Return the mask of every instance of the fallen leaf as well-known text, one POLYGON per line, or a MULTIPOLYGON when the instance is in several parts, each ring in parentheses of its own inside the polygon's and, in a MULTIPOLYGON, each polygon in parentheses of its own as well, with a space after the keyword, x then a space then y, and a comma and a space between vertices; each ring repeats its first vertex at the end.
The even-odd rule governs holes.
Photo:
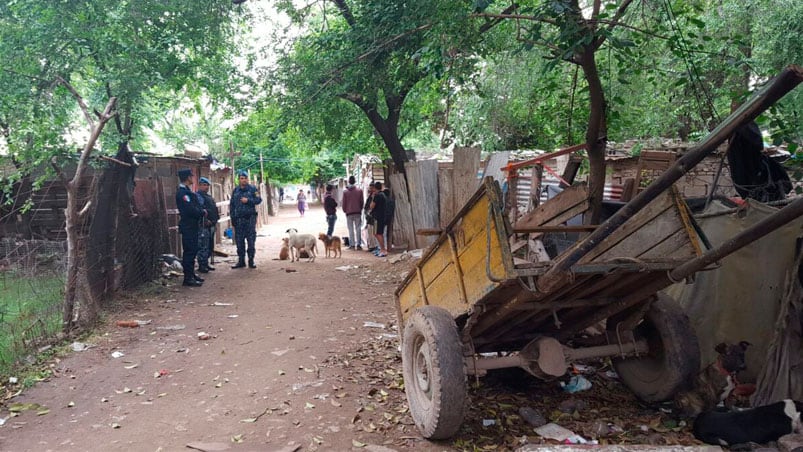
POLYGON ((306 402, 305 407, 305 408, 310 409, 316 408, 315 407, 315 405, 309 402, 306 402))
POLYGON ((244 437, 243 434, 239 434, 231 437, 231 441, 235 443, 241 443, 244 441, 244 437))
POLYGON ((341 407, 343 405, 332 398, 330 401, 333 406, 337 407, 341 407))
POLYGON ((352 443, 353 447, 362 448, 366 447, 366 444, 356 440, 352 439, 352 443))
POLYGON ((44 408, 46 409, 42 409, 36 412, 37 416, 40 416, 48 414, 50 411, 51 410, 44 408))

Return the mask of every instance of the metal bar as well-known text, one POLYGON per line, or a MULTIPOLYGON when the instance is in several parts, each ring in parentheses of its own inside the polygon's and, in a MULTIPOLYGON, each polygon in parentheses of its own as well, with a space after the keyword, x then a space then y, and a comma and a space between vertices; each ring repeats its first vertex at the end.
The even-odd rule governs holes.
POLYGON ((548 293, 560 286, 572 266, 578 262, 606 237, 678 180, 734 133, 737 128, 752 120, 803 81, 803 67, 792 65, 787 68, 726 119, 701 142, 676 161, 670 168, 605 222, 595 231, 579 243, 577 247, 560 260, 538 280, 537 286, 540 291, 548 293))
POLYGON ((671 280, 679 281, 689 276, 708 265, 713 263, 763 237, 799 217, 803 214, 803 198, 799 198, 792 203, 733 237, 717 248, 710 250, 701 256, 684 263, 668 273, 671 280))
POLYGON ((475 370, 479 370, 484 371, 494 369, 510 368, 515 367, 522 367, 526 366, 526 360, 518 354, 501 357, 489 357, 477 358, 471 357, 465 358, 465 366, 468 374, 473 375, 475 370))
POLYGON ((514 163, 509 163, 505 169, 509 176, 511 172, 516 171, 521 168, 537 165, 546 160, 556 157, 572 153, 586 148, 586 143, 576 145, 550 153, 539 156, 525 161, 514 163))
POLYGON ((456 241, 453 232, 450 232, 448 235, 449 244, 455 270, 457 275, 458 281, 458 286, 460 298, 462 302, 468 304, 468 300, 464 280, 464 275, 460 264, 456 241))
POLYGON ((422 267, 418 267, 416 268, 417 280, 418 280, 421 293, 425 306, 430 304, 426 293, 426 289, 421 268, 422 267))
POLYGON ((602 346, 591 347, 572 349, 574 348, 564 347, 564 354, 568 362, 582 360, 591 358, 637 354, 644 354, 648 352, 649 348, 647 341, 642 339, 635 342, 631 342, 620 344, 613 344, 602 346))

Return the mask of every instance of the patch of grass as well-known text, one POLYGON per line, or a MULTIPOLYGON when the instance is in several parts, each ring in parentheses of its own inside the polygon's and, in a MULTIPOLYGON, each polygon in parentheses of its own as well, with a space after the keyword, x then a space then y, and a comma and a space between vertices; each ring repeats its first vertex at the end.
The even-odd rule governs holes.
POLYGON ((0 375, 6 375, 13 366, 59 332, 61 327, 61 311, 64 283, 63 276, 45 275, 30 276, 13 272, 1 272, 0 277, 0 375))

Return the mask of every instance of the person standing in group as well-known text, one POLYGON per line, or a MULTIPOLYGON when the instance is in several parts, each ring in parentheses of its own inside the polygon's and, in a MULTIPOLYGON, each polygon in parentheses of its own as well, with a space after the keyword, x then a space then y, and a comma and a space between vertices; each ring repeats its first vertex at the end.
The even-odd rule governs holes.
POLYGON ((184 277, 183 285, 193 287, 201 286, 204 280, 195 274, 195 261, 198 250, 200 225, 206 214, 199 202, 198 197, 191 189, 193 176, 191 169, 182 169, 177 172, 180 182, 176 194, 176 205, 179 211, 180 218, 179 223, 179 231, 182 237, 182 262, 184 277))
POLYGON ((214 250, 214 238, 216 226, 219 219, 219 212, 215 201, 209 192, 210 186, 210 182, 208 178, 204 177, 199 177, 199 188, 197 192, 201 206, 207 212, 207 216, 203 219, 199 234, 199 245, 197 258, 198 262, 198 271, 202 273, 207 273, 216 269, 209 264, 211 254, 214 250))
POLYGON ((362 250, 361 222, 361 217, 364 201, 363 190, 355 186, 355 176, 350 176, 348 180, 348 185, 343 193, 342 202, 342 209, 346 215, 349 238, 349 249, 362 250))
POLYGON ((327 184, 325 193, 323 197, 323 204, 326 215, 327 227, 327 235, 330 239, 332 237, 337 216, 337 209, 338 204, 334 197, 332 192, 335 186, 331 184, 327 184))
POLYGON ((261 204, 262 200, 256 187, 249 184, 248 174, 244 171, 241 171, 238 176, 239 185, 234 189, 230 203, 230 213, 235 229, 235 235, 238 257, 238 261, 236 265, 232 266, 233 269, 245 267, 246 243, 247 243, 248 266, 251 268, 257 268, 254 261, 255 255, 255 246, 257 213, 256 206, 261 204))
POLYGON ((374 181, 371 181, 368 188, 368 192, 364 207, 364 211, 366 224, 365 228, 366 230, 366 246, 368 251, 372 252, 376 251, 378 247, 375 236, 375 220, 371 213, 371 206, 373 202, 373 198, 375 193, 374 185, 374 181))
POLYGON ((297 197, 297 207, 301 217, 303 217, 307 207, 306 197, 303 191, 303 189, 299 189, 299 191, 297 197))
POLYGON ((374 183, 374 191, 375 191, 371 205, 371 215, 375 221, 375 236, 378 242, 378 251, 374 254, 379 257, 386 257, 387 255, 386 243, 384 237, 386 223, 386 213, 387 201, 383 192, 382 191, 383 184, 378 181, 374 183))

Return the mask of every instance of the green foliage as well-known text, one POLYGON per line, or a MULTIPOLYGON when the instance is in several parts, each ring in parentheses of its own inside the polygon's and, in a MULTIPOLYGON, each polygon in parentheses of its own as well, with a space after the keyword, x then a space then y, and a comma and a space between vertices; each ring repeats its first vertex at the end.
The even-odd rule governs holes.
POLYGON ((27 166, 36 166, 53 155, 65 155, 65 133, 71 130, 86 130, 86 124, 77 113, 75 99, 55 81, 59 78, 66 80, 84 97, 89 108, 101 109, 111 95, 117 97, 120 121, 116 136, 111 128, 103 140, 104 148, 116 149, 116 142, 126 141, 162 118, 165 110, 152 107, 170 105, 146 102, 150 97, 167 92, 175 98, 197 99, 203 92, 221 102, 227 101, 228 87, 234 80, 231 60, 235 27, 229 13, 230 5, 214 0, 176 0, 168 2, 154 0, 109 2, 93 1, 76 2, 13 0, 0 7, 0 54, 4 62, 4 70, 0 71, 0 84, 11 89, 0 91, 0 122, 8 135, 9 151, 27 166))
POLYGON ((64 280, 60 277, 42 276, 33 277, 9 272, 0 272, 0 334, 0 375, 6 375, 12 366, 25 356, 35 350, 31 349, 39 344, 34 341, 38 337, 54 334, 61 330, 61 304, 63 297, 64 280))

